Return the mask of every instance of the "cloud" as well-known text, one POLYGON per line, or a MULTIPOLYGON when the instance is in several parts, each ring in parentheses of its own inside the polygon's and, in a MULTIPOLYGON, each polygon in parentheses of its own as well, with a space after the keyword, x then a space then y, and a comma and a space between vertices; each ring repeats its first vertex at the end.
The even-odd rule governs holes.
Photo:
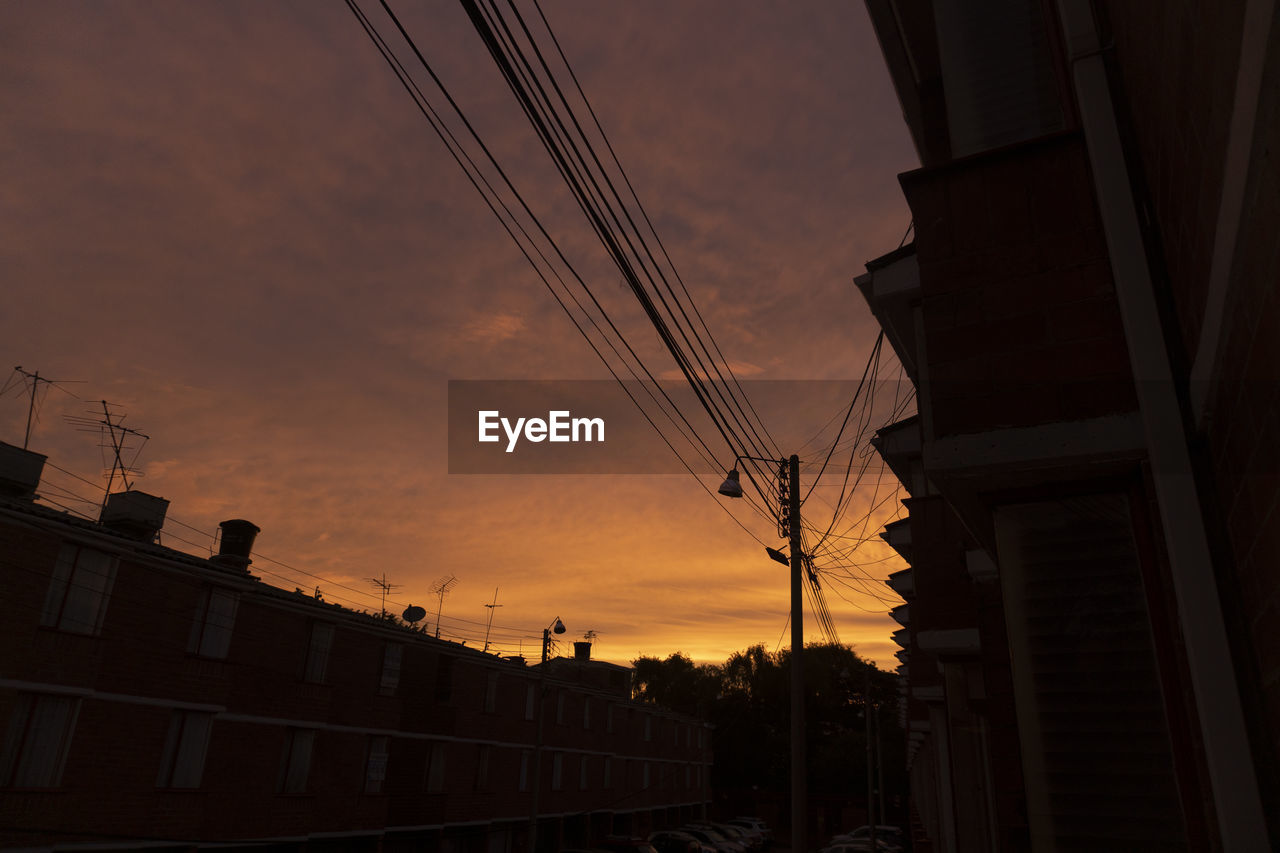
MULTIPOLYGON (((786 581, 725 510, 772 545, 773 525, 739 506, 723 507, 690 477, 450 477, 446 472, 444 394, 447 378, 605 378, 609 376, 460 172, 341 4, 225 2, 214 4, 7 4, 0 17, 0 154, 8 165, 0 238, 9 309, 0 314, 0 356, 48 375, 89 380, 76 394, 125 404, 132 422, 150 434, 140 483, 170 499, 176 534, 206 549, 219 520, 244 516, 261 525, 260 552, 323 577, 327 598, 376 605, 359 580, 384 570, 400 588, 396 603, 436 604, 432 581, 454 573, 460 582, 443 604, 460 638, 471 642, 498 585, 505 642, 514 647, 556 616, 602 634, 596 656, 617 661, 679 649, 715 661, 754 642, 777 643, 786 619, 786 581)), ((894 174, 916 164, 864 10, 857 5, 654 2, 548 8, 550 19, 673 263, 661 262, 673 289, 685 285, 739 378, 855 378, 876 329, 851 282, 864 261, 896 246, 908 217, 894 174)), ((672 377, 670 358, 550 166, 458 8, 408 8, 405 21, 493 151, 647 366, 672 377)), ((43 411, 34 446, 73 476, 47 469, 69 506, 97 507, 101 461, 95 438, 67 429, 60 416, 84 405, 54 394, 43 411)), ((757 407, 781 443, 800 446, 839 406, 825 398, 792 422, 768 399, 757 407)), ((850 640, 888 636, 894 623, 861 620, 858 609, 831 596, 831 610, 850 640)), ((26 402, 0 399, 0 438, 21 441, 26 402)), ((317 581, 258 559, 264 580, 310 591, 317 581)))
POLYGON ((524 319, 518 316, 507 314, 496 314, 472 320, 465 328, 464 335, 467 339, 485 344, 491 344, 508 340, 522 333, 526 326, 524 319))

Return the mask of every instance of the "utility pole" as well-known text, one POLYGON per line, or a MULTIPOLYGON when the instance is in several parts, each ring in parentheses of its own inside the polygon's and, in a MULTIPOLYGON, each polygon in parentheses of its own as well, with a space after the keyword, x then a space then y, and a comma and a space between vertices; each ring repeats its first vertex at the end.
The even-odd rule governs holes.
POLYGON ((804 640, 803 631, 803 563, 798 454, 789 457, 788 484, 788 528, 790 547, 792 636, 791 641, 791 806, 792 825, 791 838, 792 853, 807 853, 806 839, 807 823, 807 790, 805 744, 805 715, 803 657, 804 640))
MULTIPOLYGON (((743 494, 736 463, 745 459, 777 463, 780 505, 784 498, 788 508, 785 515, 779 510, 780 534, 790 540, 791 626, 792 630, 791 651, 791 841, 792 853, 807 853, 807 784, 806 775, 803 650, 803 583, 805 558, 803 553, 799 485, 799 457, 793 453, 787 461, 739 455, 718 492, 725 497, 742 498, 743 494)), ((766 551, 773 560, 786 561, 781 553, 766 547, 766 551)))
POLYGON ((552 640, 552 633, 563 634, 567 630, 558 616, 554 622, 542 630, 542 648, 536 710, 536 734, 533 755, 533 773, 531 797, 531 810, 527 833, 526 853, 536 853, 537 841, 537 825, 539 814, 539 798, 541 783, 541 755, 544 736, 543 719, 543 706, 545 701, 549 651, 552 640))
POLYGON ((877 786, 879 809, 879 825, 887 825, 885 810, 885 801, 884 770, 882 756, 882 749, 881 724, 877 705, 874 723, 875 731, 875 749, 878 780, 877 786))
POLYGON ((870 850, 876 850, 876 825, 875 804, 873 784, 874 779, 872 729, 871 666, 870 661, 865 661, 865 681, 864 708, 866 728, 867 802, 867 817, 869 828, 870 850))

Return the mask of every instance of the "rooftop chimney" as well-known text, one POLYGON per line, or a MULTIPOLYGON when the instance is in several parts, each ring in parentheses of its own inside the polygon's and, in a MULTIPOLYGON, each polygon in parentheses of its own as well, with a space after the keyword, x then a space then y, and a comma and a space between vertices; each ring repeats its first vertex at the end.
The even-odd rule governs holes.
POLYGON ((28 499, 32 499, 38 486, 46 456, 0 441, 0 496, 28 499))
POLYGON ((591 643, 587 641, 576 641, 574 644, 574 657, 577 662, 581 663, 590 661, 591 643))
POLYGON ((100 520, 103 525, 114 531, 130 538, 148 542, 152 541, 163 526, 169 504, 168 500, 135 490, 130 490, 110 494, 101 512, 100 520))
POLYGON ((217 564, 246 570, 251 562, 250 556, 255 539, 261 528, 246 520, 236 519, 220 522, 221 533, 219 554, 211 559, 217 564))

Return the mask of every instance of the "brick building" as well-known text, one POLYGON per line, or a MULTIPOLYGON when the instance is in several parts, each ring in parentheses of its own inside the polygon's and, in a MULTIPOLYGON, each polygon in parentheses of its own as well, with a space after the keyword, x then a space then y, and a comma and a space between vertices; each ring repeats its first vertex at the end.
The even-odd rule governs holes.
POLYGON ((867 1, 922 167, 899 177, 914 219, 915 241, 869 263, 857 283, 918 391, 918 416, 881 429, 876 447, 907 489, 909 517, 883 534, 912 567, 888 581, 907 602, 896 609, 920 850, 1267 850, 1280 848, 1280 622, 1280 454, 1280 252, 1280 192, 1275 165, 1280 82, 1274 2, 1125 3, 1102 0, 1016 0, 982 3, 867 1))
POLYGON ((0 612, 0 846, 83 849, 155 846, 176 849, 244 844, 260 849, 401 849, 496 853, 525 850, 536 795, 539 851, 585 845, 609 833, 631 833, 703 815, 709 796, 710 736, 701 721, 630 702, 630 670, 589 658, 589 647, 543 668, 488 654, 262 582, 248 571, 255 527, 247 522, 224 522, 221 553, 207 560, 153 544, 168 503, 137 491, 113 494, 98 524, 34 503, 43 456, 0 444, 0 560, 5 580, 0 612), (535 755, 540 694, 543 737, 535 755))

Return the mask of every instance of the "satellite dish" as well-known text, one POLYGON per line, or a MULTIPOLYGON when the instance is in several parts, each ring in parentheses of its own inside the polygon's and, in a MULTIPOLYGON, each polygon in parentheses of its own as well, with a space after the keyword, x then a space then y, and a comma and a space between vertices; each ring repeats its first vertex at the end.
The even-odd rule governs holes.
POLYGON ((425 617, 426 613, 425 609, 416 605, 410 605, 402 614, 403 619, 411 624, 418 622, 425 617))

